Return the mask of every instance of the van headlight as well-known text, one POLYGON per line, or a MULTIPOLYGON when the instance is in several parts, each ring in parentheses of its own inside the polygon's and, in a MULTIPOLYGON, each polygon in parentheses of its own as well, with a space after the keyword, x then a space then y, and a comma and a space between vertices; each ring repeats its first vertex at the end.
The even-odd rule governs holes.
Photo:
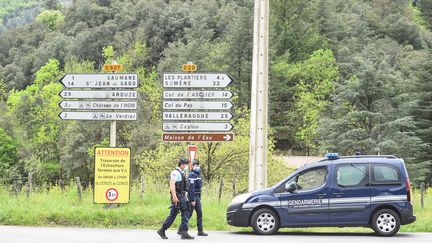
POLYGON ((244 193, 246 194, 242 194, 237 196, 232 199, 231 204, 236 204, 245 202, 252 194, 253 193, 244 193))

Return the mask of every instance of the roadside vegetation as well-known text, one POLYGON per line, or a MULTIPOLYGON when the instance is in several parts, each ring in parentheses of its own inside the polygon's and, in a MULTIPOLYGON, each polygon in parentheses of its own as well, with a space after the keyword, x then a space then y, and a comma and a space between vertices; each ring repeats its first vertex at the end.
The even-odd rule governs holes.
MULTIPOLYGON (((134 187, 131 193, 131 203, 108 209, 105 205, 93 204, 92 190, 84 190, 80 201, 75 187, 67 187, 64 192, 58 187, 54 187, 47 191, 41 191, 31 194, 28 199, 25 193, 21 193, 17 198, 4 188, 0 189, 0 225, 52 226, 59 226, 125 228, 156 229, 160 226, 169 212, 168 208, 170 204, 168 192, 164 186, 148 186, 149 189, 145 191, 142 198, 138 187, 134 187)), ((229 231, 249 231, 253 229, 232 227, 226 224, 226 209, 232 199, 232 191, 225 187, 220 200, 218 196, 219 185, 213 185, 205 188, 203 200, 204 220, 204 226, 206 230, 229 231)), ((420 208, 420 195, 418 191, 414 191, 414 210, 418 220, 414 223, 400 227, 402 232, 432 232, 432 192, 430 188, 425 195, 425 209, 420 208)), ((372 232, 372 230, 363 228, 316 228, 280 229, 284 232, 372 232)), ((196 231, 196 215, 190 220, 190 228, 196 231)), ((179 216, 171 229, 176 229, 181 221, 179 216)))

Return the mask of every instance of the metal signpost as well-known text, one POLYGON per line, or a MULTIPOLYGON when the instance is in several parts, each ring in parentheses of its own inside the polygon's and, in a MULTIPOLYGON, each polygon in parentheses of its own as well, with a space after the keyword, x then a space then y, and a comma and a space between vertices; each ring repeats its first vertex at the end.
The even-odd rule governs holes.
MULTIPOLYGON (((129 189, 130 148, 116 148, 116 121, 132 121, 137 120, 137 111, 138 105, 137 101, 138 95, 136 88, 138 88, 138 75, 131 73, 117 73, 115 72, 123 70, 123 65, 114 63, 103 65, 103 71, 112 73, 82 74, 67 74, 60 81, 66 89, 62 90, 59 94, 63 99, 58 105, 64 110, 58 116, 63 120, 111 121, 110 130, 110 146, 112 150, 108 148, 103 148, 95 152, 101 152, 101 156, 95 156, 95 189, 101 187, 100 191, 95 190, 94 203, 109 203, 114 206, 117 203, 129 203, 129 189), (104 168, 112 165, 105 165, 111 160, 120 164, 115 166, 123 168, 121 170, 104 168), (115 158, 121 154, 127 157, 120 159, 115 158), (112 176, 117 173, 123 175, 119 176, 112 176), (108 188, 105 188, 108 184, 113 185, 108 188)), ((173 117, 177 114, 171 114, 173 117)))
POLYGON ((165 142, 218 142, 233 141, 234 137, 234 133, 229 133, 234 127, 229 121, 233 118, 233 114, 229 111, 234 107, 230 100, 233 96, 232 92, 226 89, 231 84, 233 80, 228 74, 208 73, 194 73, 197 69, 195 64, 189 63, 182 66, 183 71, 188 73, 165 73, 163 76, 163 85, 164 89, 163 96, 164 100, 162 105, 163 109, 163 123, 162 127, 164 132, 161 139, 165 142))
POLYGON ((126 110, 136 110, 137 108, 137 102, 135 101, 128 101, 124 102, 124 101, 120 102, 116 101, 74 101, 68 100, 70 101, 61 101, 59 105, 60 105, 61 108, 66 109, 73 109, 94 110, 113 110, 117 109, 126 110))
POLYGON ((69 111, 65 111, 60 113, 60 117, 64 120, 107 120, 111 121, 120 120, 136 120, 137 116, 137 112, 127 112, 129 113, 123 112, 86 112, 81 111, 75 112, 69 111))
POLYGON ((66 89, 68 90, 62 90, 59 94, 62 98, 71 99, 136 99, 137 97, 137 91, 123 90, 72 90, 66 89))

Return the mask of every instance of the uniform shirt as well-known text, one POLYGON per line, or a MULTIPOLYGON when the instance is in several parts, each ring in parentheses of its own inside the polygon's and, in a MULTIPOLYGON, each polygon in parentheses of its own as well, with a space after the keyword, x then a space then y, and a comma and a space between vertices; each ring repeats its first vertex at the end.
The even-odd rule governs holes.
POLYGON ((189 173, 188 177, 189 183, 189 196, 191 201, 194 201, 199 198, 199 194, 201 193, 202 183, 202 179, 199 173, 193 170, 189 173))
POLYGON ((181 170, 178 166, 176 169, 172 171, 170 176, 170 180, 172 180, 176 182, 181 182, 182 180, 182 176, 180 172, 181 170))

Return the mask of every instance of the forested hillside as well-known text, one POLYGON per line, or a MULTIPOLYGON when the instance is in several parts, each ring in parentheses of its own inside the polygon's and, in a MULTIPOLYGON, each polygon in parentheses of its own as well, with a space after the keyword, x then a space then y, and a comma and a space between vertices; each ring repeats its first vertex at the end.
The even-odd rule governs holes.
POLYGON ((41 5, 40 2, 33 0, 2 0, 0 3, 0 33, 9 28, 15 28, 22 25, 26 24, 31 23, 40 10, 41 5))
MULTIPOLYGON (((59 120, 58 93, 63 87, 56 81, 66 72, 100 72, 102 64, 114 60, 125 65, 125 71, 138 73, 140 78, 140 116, 138 122, 119 122, 118 146, 128 146, 133 149, 134 175, 144 174, 152 182, 169 172, 173 159, 184 153, 184 144, 161 144, 161 73, 167 71, 179 71, 183 62, 192 61, 198 65, 199 71, 226 72, 236 79, 231 88, 235 93, 236 138, 234 143, 207 143, 201 145, 204 175, 208 179, 237 176, 242 179, 239 187, 246 187, 248 149, 251 64, 252 54, 253 0, 118 0, 22 1, 27 6, 40 6, 36 17, 28 24, 21 23, 9 29, 3 17, 3 28, 0 32, 0 177, 7 181, 12 177, 33 174, 40 183, 49 182, 53 183, 76 176, 92 181, 92 153, 95 146, 108 144, 109 124, 101 122, 68 122, 59 120)), ((359 150, 366 154, 394 154, 405 159, 415 182, 430 180, 432 175, 432 103, 432 0, 416 0, 415 4, 407 0, 271 0, 270 73, 270 155, 276 150, 300 155, 321 155, 328 151, 349 155, 359 150)), ((286 172, 279 170, 282 162, 270 159, 270 182, 279 179, 286 172)), ((9 10, 4 16, 12 16, 9 10)))

